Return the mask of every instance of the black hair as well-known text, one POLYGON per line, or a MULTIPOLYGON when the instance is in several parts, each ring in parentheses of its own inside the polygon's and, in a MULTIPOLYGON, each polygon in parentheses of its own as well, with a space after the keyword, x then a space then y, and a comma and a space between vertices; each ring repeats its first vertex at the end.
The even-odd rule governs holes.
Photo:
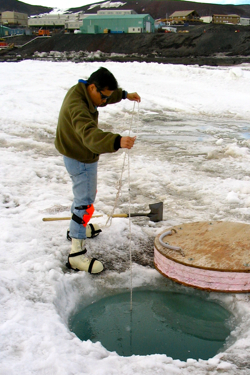
POLYGON ((107 89, 111 91, 113 91, 117 89, 118 88, 118 84, 115 77, 113 75, 108 69, 101 67, 96 71, 91 74, 91 76, 87 79, 88 85, 93 84, 95 84, 98 89, 98 90, 102 90, 107 89))

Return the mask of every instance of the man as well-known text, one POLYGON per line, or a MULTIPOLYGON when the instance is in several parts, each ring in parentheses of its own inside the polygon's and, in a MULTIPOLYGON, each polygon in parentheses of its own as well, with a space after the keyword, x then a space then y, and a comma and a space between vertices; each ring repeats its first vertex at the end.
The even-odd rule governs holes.
POLYGON ((103 266, 101 262, 94 258, 90 259, 86 256, 85 241, 87 236, 90 237, 98 234, 98 230, 92 226, 92 235, 88 223, 94 211, 93 203, 95 199, 97 186, 97 165, 100 154, 114 152, 121 148, 131 149, 135 141, 135 137, 121 137, 120 135, 109 132, 105 132, 98 128, 98 114, 97 107, 119 102, 123 99, 140 102, 140 96, 136 93, 128 93, 119 88, 116 80, 112 73, 103 67, 91 74, 87 81, 81 80, 68 91, 62 105, 59 116, 55 144, 58 151, 63 155, 65 166, 72 180, 74 200, 71 208, 72 216, 70 223, 70 236, 72 239, 72 245, 68 260, 67 266, 72 269, 94 273, 98 273, 103 270, 103 266))

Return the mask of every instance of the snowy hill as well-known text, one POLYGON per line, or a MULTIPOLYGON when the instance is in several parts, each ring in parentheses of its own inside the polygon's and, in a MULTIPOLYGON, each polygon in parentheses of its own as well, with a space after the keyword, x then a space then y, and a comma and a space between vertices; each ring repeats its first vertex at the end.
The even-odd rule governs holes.
MULTIPOLYGON (((233 5, 221 5, 173 0, 127 0, 122 2, 110 1, 96 2, 98 3, 75 8, 69 8, 71 12, 84 11, 87 13, 95 13, 101 9, 132 9, 139 13, 149 13, 154 19, 161 18, 165 18, 167 13, 169 15, 175 11, 182 10, 196 10, 200 16, 206 16, 214 14, 237 14, 243 17, 250 17, 250 5, 241 5, 237 6, 233 5)), ((32 15, 50 12, 53 8, 39 6, 35 6, 16 0, 0 0, 0 12, 10 10, 29 14, 27 15, 32 15)))
POLYGON ((163 18, 170 15, 175 11, 188 10, 196 10, 200 16, 206 16, 214 14, 237 14, 243 17, 250 17, 250 5, 241 5, 237 6, 233 5, 222 5, 203 3, 191 2, 187 1, 169 0, 127 0, 118 3, 122 4, 117 8, 118 2, 114 1, 107 1, 99 2, 90 6, 86 6, 75 8, 70 8, 69 10, 74 12, 82 10, 88 13, 95 13, 101 9, 133 9, 139 14, 147 13, 151 15, 154 19, 163 18))

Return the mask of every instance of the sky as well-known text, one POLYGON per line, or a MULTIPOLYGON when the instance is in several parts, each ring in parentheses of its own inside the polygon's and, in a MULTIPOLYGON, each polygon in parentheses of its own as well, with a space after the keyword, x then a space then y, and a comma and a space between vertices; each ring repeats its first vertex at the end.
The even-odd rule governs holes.
MULTIPOLYGON (((25 2, 32 5, 40 5, 49 7, 53 7, 61 9, 65 9, 72 8, 80 7, 85 5, 98 3, 98 1, 88 0, 70 0, 72 1, 64 0, 30 0, 25 2)), ((232 4, 236 5, 243 4, 250 4, 250 0, 215 0, 213 1, 209 0, 194 0, 192 1, 199 2, 207 3, 222 4, 232 4)), ((126 2, 122 0, 121 2, 125 3, 126 2)))

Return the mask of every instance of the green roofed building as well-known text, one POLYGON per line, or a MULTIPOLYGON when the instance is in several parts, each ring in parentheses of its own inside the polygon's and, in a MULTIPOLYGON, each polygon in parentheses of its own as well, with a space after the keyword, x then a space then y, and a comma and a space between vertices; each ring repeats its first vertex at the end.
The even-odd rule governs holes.
POLYGON ((7 27, 0 25, 0 37, 5 37, 11 35, 11 29, 10 29, 7 27))
POLYGON ((148 14, 131 14, 127 15, 90 15, 83 19, 83 23, 80 29, 81 33, 88 34, 113 33, 150 33, 154 32, 154 19, 148 14))

